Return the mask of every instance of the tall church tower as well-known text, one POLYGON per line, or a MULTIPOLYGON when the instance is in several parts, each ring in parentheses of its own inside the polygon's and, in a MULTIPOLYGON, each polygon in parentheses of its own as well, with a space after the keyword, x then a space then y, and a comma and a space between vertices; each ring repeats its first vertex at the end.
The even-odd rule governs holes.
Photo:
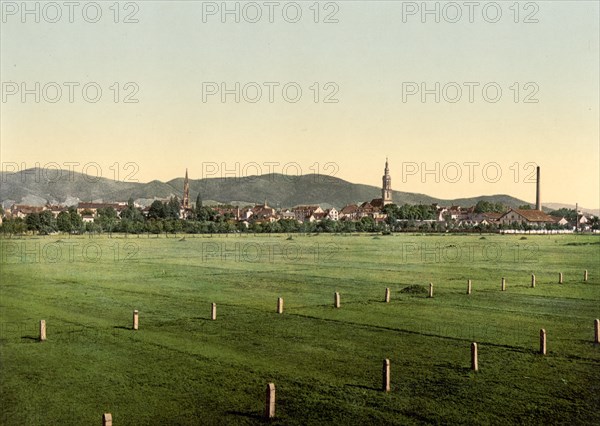
POLYGON ((388 160, 386 156, 386 161, 385 165, 384 174, 382 178, 382 201, 384 206, 392 203, 392 199, 391 178, 389 174, 388 160))
POLYGON ((189 188, 189 185, 188 172, 186 167, 186 172, 184 181, 184 185, 182 202, 182 206, 183 210, 190 209, 189 188))

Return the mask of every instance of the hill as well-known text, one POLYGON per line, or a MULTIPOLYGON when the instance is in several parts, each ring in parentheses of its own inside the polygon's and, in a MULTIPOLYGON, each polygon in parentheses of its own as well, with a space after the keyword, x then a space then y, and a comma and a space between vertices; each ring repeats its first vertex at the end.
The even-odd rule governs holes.
MULTIPOLYGON (((573 204, 553 203, 545 203, 545 207, 549 208, 551 210, 558 210, 562 208, 565 208, 573 210, 577 207, 573 204)), ((595 209, 583 207, 579 206, 578 209, 585 214, 591 214, 595 216, 600 216, 600 209, 595 209)))
MULTIPOLYGON (((299 176, 290 176, 279 174, 268 174, 259 176, 251 176, 240 178, 213 178, 190 180, 190 197, 194 203, 199 192, 203 200, 214 200, 221 203, 252 204, 267 201, 270 205, 278 207, 290 207, 300 204, 318 204, 340 208, 348 204, 369 201, 380 196, 380 188, 373 186, 353 183, 334 177, 311 174, 299 176)), ((12 173, 0 173, 0 200, 5 206, 15 202, 39 205, 47 202, 55 204, 71 204, 77 201, 102 201, 106 202, 125 201, 130 198, 148 201, 157 198, 163 199, 173 196, 181 198, 183 190, 183 178, 176 178, 165 183, 157 180, 146 183, 117 181, 105 178, 98 178, 76 172, 59 174, 56 170, 30 169, 22 172, 12 173)), ((527 202, 504 194, 455 199, 441 199, 418 193, 394 191, 393 198, 396 204, 431 204, 471 206, 482 200, 501 203, 514 208, 527 202)))

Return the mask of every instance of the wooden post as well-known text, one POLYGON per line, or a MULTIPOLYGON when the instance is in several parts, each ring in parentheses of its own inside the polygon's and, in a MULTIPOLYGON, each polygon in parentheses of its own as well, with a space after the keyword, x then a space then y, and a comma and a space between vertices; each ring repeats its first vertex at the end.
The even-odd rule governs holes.
POLYGON ((506 281, 504 277, 502 277, 501 286, 501 290, 504 291, 506 290, 506 281))
POLYGON ((478 370, 478 348, 477 343, 473 342, 471 345, 471 369, 475 372, 479 371, 478 370))
POLYGON ((599 319, 595 319, 594 323, 595 333, 595 338, 594 343, 596 344, 600 344, 600 321, 599 319))
POLYGON ((139 322, 138 314, 139 314, 138 310, 134 310, 133 313, 133 330, 138 330, 139 322))
POLYGON ((531 287, 534 288, 535 288, 536 283, 536 279, 535 274, 531 274, 531 287))
POLYGON ((275 387, 274 383, 269 383, 266 388, 266 397, 265 412, 264 417, 267 419, 271 419, 275 417, 275 387))
POLYGON ((283 302, 284 304, 283 298, 279 297, 277 303, 277 312, 278 314, 282 314, 283 312, 283 302))
POLYGON ((467 293, 469 296, 472 292, 472 282, 469 278, 467 285, 468 283, 467 288, 467 293))
POLYGON ((546 355, 547 351, 546 340, 546 333, 545 329, 540 329, 540 354, 545 355, 546 355))
POLYGON ((103 426, 112 426, 112 414, 110 413, 104 413, 102 417, 103 422, 103 426))
POLYGON ((216 320, 217 312, 217 310, 216 303, 212 303, 211 306, 211 320, 216 320))
POLYGON ((583 278, 584 282, 587 282, 588 280, 588 270, 584 270, 584 273, 583 278))
POLYGON ((46 341, 46 321, 44 320, 40 320, 40 335, 39 340, 42 341, 46 341))
POLYGON ((385 303, 389 303, 390 301, 390 288, 386 288, 385 293, 385 303))
POLYGON ((339 292, 335 292, 334 295, 334 307, 336 308, 340 308, 340 296, 339 292))
POLYGON ((383 363, 382 374, 382 388, 383 392, 390 392, 391 388, 390 379, 390 360, 388 359, 384 359, 383 363))
POLYGON ((433 285, 431 282, 429 285, 429 293, 428 297, 431 298, 433 298, 433 285))
POLYGON ((563 284, 563 273, 561 273, 563 272, 559 273, 559 278, 558 282, 559 284, 563 284))

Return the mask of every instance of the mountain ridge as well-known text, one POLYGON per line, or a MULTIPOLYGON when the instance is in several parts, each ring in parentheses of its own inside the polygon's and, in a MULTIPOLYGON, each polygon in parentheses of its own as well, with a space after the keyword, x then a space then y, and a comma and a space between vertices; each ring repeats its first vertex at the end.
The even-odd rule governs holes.
MULTIPOLYGON (((191 202, 195 202, 198 192, 204 200, 213 200, 225 204, 235 201, 250 204, 268 202, 271 206, 284 208, 302 204, 315 204, 333 206, 339 209, 349 204, 359 203, 381 197, 381 189, 375 186, 349 182, 332 176, 311 174, 296 176, 290 176, 274 173, 255 176, 194 179, 189 180, 191 202)), ((107 202, 126 201, 130 198, 137 200, 165 199, 173 196, 182 197, 184 178, 178 177, 165 182, 154 180, 146 183, 117 181, 101 177, 93 177, 81 173, 65 171, 58 176, 57 170, 52 170, 50 174, 44 173, 44 169, 33 168, 19 172, 0 172, 0 200, 3 204, 16 203, 26 204, 29 199, 35 201, 37 205, 46 203, 57 204, 64 204, 66 200, 85 202, 100 201, 107 202), (54 176, 54 179, 40 179, 39 176, 54 176)), ((491 202, 499 202, 510 207, 515 207, 529 203, 507 194, 481 195, 472 197, 452 199, 441 199, 424 194, 400 191, 393 191, 393 199, 396 204, 430 204, 472 206, 480 200, 491 202)))

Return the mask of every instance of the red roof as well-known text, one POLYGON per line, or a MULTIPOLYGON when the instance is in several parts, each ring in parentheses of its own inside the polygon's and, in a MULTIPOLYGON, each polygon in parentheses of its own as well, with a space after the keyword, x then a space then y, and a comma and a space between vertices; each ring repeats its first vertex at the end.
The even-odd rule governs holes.
POLYGON ((512 212, 514 212, 521 216, 530 222, 554 222, 552 217, 543 212, 538 210, 517 209, 513 209, 503 215, 504 216, 512 212))
POLYGON ((342 208, 341 213, 344 214, 349 214, 354 213, 358 210, 358 206, 354 204, 350 205, 348 205, 342 208))

